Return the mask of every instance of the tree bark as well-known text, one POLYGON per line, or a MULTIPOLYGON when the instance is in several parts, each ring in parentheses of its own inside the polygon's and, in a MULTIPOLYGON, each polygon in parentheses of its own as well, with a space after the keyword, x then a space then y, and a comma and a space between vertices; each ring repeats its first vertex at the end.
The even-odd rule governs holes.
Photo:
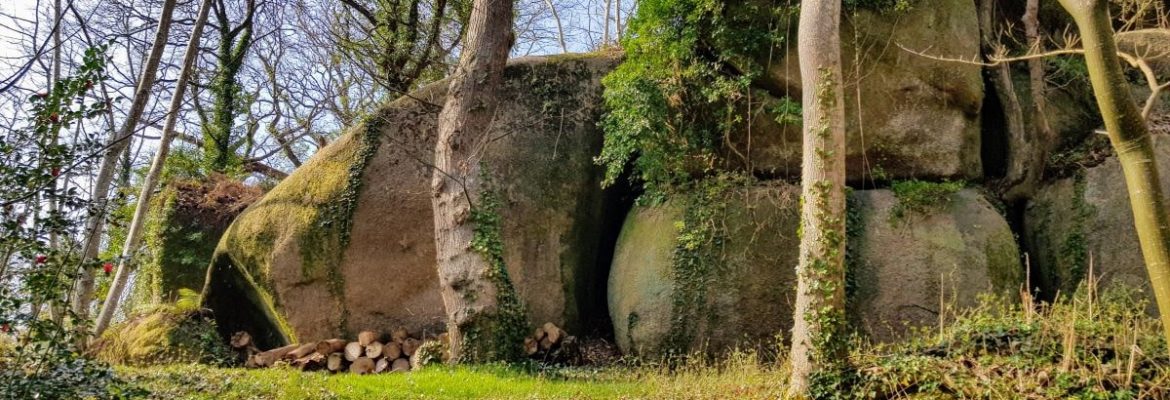
POLYGON ((114 279, 95 325, 95 336, 100 336, 108 326, 117 307, 129 279, 132 258, 139 247, 145 220, 149 211, 151 200, 159 183, 164 164, 169 152, 169 148, 176 135, 175 126, 179 116, 188 81, 198 55, 200 38, 213 0, 203 0, 190 38, 185 50, 183 62, 170 105, 157 152, 154 156, 149 170, 144 179, 134 212, 121 253, 114 279))
POLYGON ((1131 96, 1118 57, 1106 0, 1059 0, 1065 9, 1071 14, 1081 34, 1090 79, 1112 146, 1116 153, 1124 174, 1138 238, 1160 314, 1165 336, 1170 340, 1170 218, 1163 200, 1153 143, 1139 108, 1131 96))
POLYGON ((802 188, 801 237, 792 338, 792 373, 788 394, 796 398, 810 397, 812 375, 832 367, 841 358, 840 329, 844 316, 845 188, 845 115, 839 29, 841 9, 841 0, 802 1, 797 38, 802 85, 806 89, 803 96, 804 124, 802 155, 802 188))
POLYGON ((519 345, 527 328, 514 326, 526 324, 514 298, 514 292, 502 259, 484 253, 487 249, 472 247, 479 228, 491 230, 491 226, 475 226, 476 213, 492 212, 479 203, 484 185, 480 162, 488 139, 487 132, 495 111, 507 58, 513 41, 512 19, 513 5, 510 0, 475 0, 459 65, 453 75, 445 105, 439 117, 432 184, 437 265, 442 295, 448 319, 452 361, 485 361, 513 359, 519 355, 519 345), (508 343, 510 333, 520 332, 514 343, 508 343))
MULTIPOLYGON (((1044 60, 1040 58, 1032 58, 1027 61, 1029 73, 1029 89, 1031 93, 1031 127, 1024 127, 1022 121, 1023 112, 1014 91, 1001 95, 1001 100, 1005 95, 1011 97, 1012 106, 1016 108, 1008 112, 1018 112, 1019 125, 1009 144, 1009 164, 1005 183, 1004 198, 1009 201, 1030 198, 1037 188, 1042 178, 1048 154, 1055 139, 1046 117, 1046 84, 1044 60)), ((1039 0, 1027 0, 1022 20, 1026 37, 1031 53, 1040 53, 1042 45, 1038 18, 1039 10, 1039 0)), ((1000 84, 1007 90, 1012 90, 1010 71, 1008 64, 998 65, 1000 84)))
MULTIPOLYGON (((82 259, 88 262, 97 258, 102 236, 109 191, 118 159, 122 152, 126 150, 149 101, 156 74, 166 45, 176 1, 166 0, 161 10, 154 40, 148 57, 140 75, 132 103, 123 126, 113 138, 103 158, 95 184, 93 196, 95 207, 86 225, 86 240, 83 247, 82 259)), ((85 320, 93 297, 94 287, 94 272, 92 268, 82 267, 73 307, 79 319, 85 320)))

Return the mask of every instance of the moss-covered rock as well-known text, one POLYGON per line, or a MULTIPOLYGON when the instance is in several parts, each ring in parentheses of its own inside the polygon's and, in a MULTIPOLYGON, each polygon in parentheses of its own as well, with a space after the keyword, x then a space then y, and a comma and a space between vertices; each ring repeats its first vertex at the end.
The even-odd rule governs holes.
POLYGON ((849 269, 853 289, 850 298, 850 317, 874 340, 888 341, 900 338, 908 332, 908 327, 937 325, 940 313, 976 306, 979 295, 985 293, 1013 293, 1021 287, 1025 273, 1013 233, 1006 220, 985 197, 973 188, 954 191, 940 191, 933 204, 926 206, 919 204, 909 209, 903 205, 905 194, 887 190, 856 191, 854 195, 860 218, 850 221, 860 225, 850 239, 849 248, 853 262, 849 269))
MULTIPOLYGON (((694 271, 679 264, 680 247, 692 242, 685 234, 687 203, 678 201, 655 207, 641 207, 631 211, 619 238, 609 280, 609 304, 617 343, 624 351, 653 356, 684 353, 702 348, 717 351, 735 346, 767 344, 777 336, 786 337, 791 327, 796 265, 798 261, 799 187, 787 185, 771 185, 738 190, 726 196, 723 211, 707 221, 723 230, 709 239, 717 249, 709 261, 713 264, 700 279, 693 279, 694 271), (704 296, 686 295, 699 292, 704 296)), ((848 267, 849 318, 873 339, 883 341, 900 337, 910 327, 937 324, 940 298, 950 305, 962 307, 974 306, 980 293, 1018 289, 1024 273, 1012 232, 1003 216, 977 191, 963 188, 940 199, 932 206, 919 205, 895 219, 900 200, 891 190, 856 191, 851 201, 848 267)))
MULTIPOLYGON (((1102 286, 1112 286, 1118 283, 1139 289, 1151 297, 1149 278, 1134 227, 1125 180, 1120 164, 1113 156, 1100 164, 1075 171, 1072 176, 1051 182, 1040 188, 1034 198, 1028 203, 1024 218, 1024 235, 1032 264, 1038 273, 1037 282, 1047 293, 1071 294, 1088 274, 1090 267, 1102 286)), ((1170 189, 1170 170, 1166 164, 1170 157, 1170 138, 1164 135, 1153 135, 1158 163, 1163 191, 1170 189)), ((1149 311, 1156 312, 1152 305, 1149 311)))
MULTIPOLYGON (((404 327, 414 332, 442 330, 446 323, 435 268, 430 178, 437 115, 445 99, 445 80, 387 104, 316 155, 238 218, 221 241, 205 293, 205 304, 217 312, 223 331, 250 330, 259 342, 273 344, 343 335, 365 329, 382 330, 404 327)), ((584 321, 606 316, 602 289, 607 261, 599 262, 606 196, 599 188, 600 170, 592 161, 603 140, 595 124, 600 114, 600 79, 617 61, 612 55, 513 59, 506 70, 505 89, 481 159, 500 197, 506 265, 533 322, 553 322, 572 331, 588 327, 584 321)))
POLYGON ((130 317, 126 321, 113 325, 91 346, 90 351, 100 360, 114 364, 138 366, 199 363, 213 365, 228 365, 237 357, 217 332, 216 323, 207 312, 186 310, 172 306, 161 306, 130 317))
POLYGON ((186 179, 168 183, 153 200, 147 227, 144 237, 150 256, 139 271, 135 291, 154 304, 177 301, 179 292, 184 289, 199 292, 204 286, 208 267, 220 238, 237 215, 262 195, 260 188, 249 186, 221 175, 217 175, 202 180, 186 179))
POLYGON ((699 205, 685 200, 658 206, 637 208, 630 213, 621 231, 609 277, 608 298, 616 342, 624 351, 642 355, 688 354, 692 350, 703 348, 722 350, 738 345, 759 346, 774 343, 775 336, 787 332, 792 322, 792 299, 795 286, 795 268, 798 258, 799 187, 781 184, 733 190, 717 205, 699 205), (688 207, 716 207, 722 210, 688 222, 719 227, 720 231, 709 238, 698 238, 699 246, 711 246, 702 259, 690 265, 678 262, 678 257, 688 257, 693 249, 680 240, 680 230, 686 230, 688 207))
MULTIPOLYGON (((940 57, 970 59, 980 55, 979 30, 974 2, 963 0, 938 0, 916 4, 908 11, 875 11, 862 8, 842 19, 844 69, 846 73, 847 151, 846 158, 848 179, 852 182, 912 178, 977 178, 983 173, 980 154, 981 124, 980 116, 984 92, 981 68, 976 65, 935 60, 903 50, 899 46, 940 57)), ((758 118, 753 114, 751 135, 741 131, 732 139, 739 155, 743 154, 757 171, 775 175, 800 177, 801 131, 799 124, 781 124, 769 118, 758 118)), ((791 45, 762 56, 759 62, 768 66, 764 84, 774 96, 785 94, 799 99, 802 91, 796 45, 791 45)), ((753 111, 759 114, 777 100, 757 94, 753 111)))

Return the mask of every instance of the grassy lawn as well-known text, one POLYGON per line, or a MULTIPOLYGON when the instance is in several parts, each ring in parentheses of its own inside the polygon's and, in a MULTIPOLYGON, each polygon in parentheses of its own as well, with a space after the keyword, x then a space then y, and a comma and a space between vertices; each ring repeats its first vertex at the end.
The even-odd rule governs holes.
POLYGON ((780 392, 777 387, 779 374, 759 367, 753 362, 736 366, 728 364, 723 367, 695 369, 693 373, 678 371, 672 373, 648 368, 566 369, 531 371, 501 366, 454 367, 438 366, 414 372, 357 376, 349 374, 332 375, 320 372, 303 372, 283 368, 254 370, 186 365, 145 368, 121 368, 120 374, 151 393, 151 398, 164 399, 361 399, 587 399, 698 398, 776 398, 780 392))

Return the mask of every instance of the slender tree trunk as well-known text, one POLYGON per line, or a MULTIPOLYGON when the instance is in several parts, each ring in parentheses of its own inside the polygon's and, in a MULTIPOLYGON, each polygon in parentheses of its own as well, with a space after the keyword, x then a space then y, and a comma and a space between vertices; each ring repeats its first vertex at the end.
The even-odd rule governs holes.
POLYGON ((613 0, 604 0, 605 2, 604 12, 603 35, 602 45, 604 46, 609 44, 611 5, 613 0))
POLYGON ((563 53, 568 53, 569 51, 567 47, 565 39, 565 35, 560 17, 555 5, 552 0, 545 0, 546 5, 549 7, 555 22, 557 26, 558 34, 558 41, 563 53))
POLYGON ((203 0, 184 55, 183 63, 169 108, 158 149, 153 158, 151 166, 143 182, 134 213, 121 253, 114 279, 109 290, 95 326, 95 336, 100 336, 108 326, 118 305, 129 279, 132 258, 139 245, 154 191, 158 185, 165 161, 169 153, 169 148, 176 135, 174 128, 178 118, 187 86, 187 82, 193 69, 198 53, 200 40, 213 0, 203 0))
POLYGON ((798 49, 803 91, 804 129, 803 135, 801 237, 799 263, 796 273, 798 279, 792 335, 792 373, 788 395, 798 398, 808 397, 814 374, 833 368, 842 357, 840 330, 844 318, 845 184, 845 115, 839 29, 841 9, 841 0, 804 0, 801 5, 798 33, 798 49))
POLYGON ((1072 16, 1081 34, 1091 83, 1112 145, 1122 166, 1134 219, 1135 227, 1160 313, 1165 336, 1170 341, 1170 220, 1163 198, 1152 140, 1137 104, 1131 97, 1118 57, 1106 0, 1059 0, 1072 16))
MULTIPOLYGON (((149 100, 157 71, 168 37, 176 0, 166 0, 161 11, 152 47, 141 72, 132 103, 123 126, 113 138, 103 158, 95 184, 93 198, 96 205, 86 225, 86 239, 83 249, 83 259, 88 262, 97 258, 102 236, 109 192, 119 155, 128 148, 133 134, 149 100)), ((83 266, 73 306, 75 313, 82 319, 86 320, 94 289, 94 270, 83 266)))
MULTIPOLYGON (((1012 104, 1004 107, 1016 107, 1011 112, 1018 112, 1019 125, 1017 130, 1010 132, 1012 140, 1009 144, 1009 165, 1005 180, 1007 184, 1003 195, 1005 199, 1011 201, 1029 198, 1036 190, 1042 178, 1048 153, 1055 139, 1047 120, 1046 109, 1046 84, 1044 60, 1040 58, 1034 58, 1027 61, 1029 73, 1029 87, 1032 103, 1030 109, 1032 123, 1030 129, 1023 126, 1023 111, 1014 91, 1002 95, 1010 96, 1012 104)), ((1039 8, 1039 0, 1027 0, 1022 21, 1025 28, 1025 34, 1031 52, 1040 52, 1042 45, 1038 20, 1039 8)), ((997 86, 1004 86, 1006 90, 1012 90, 1010 71, 1008 64, 998 66, 1000 82, 997 86)))
POLYGON ((487 132, 495 111, 507 58, 513 41, 512 21, 513 5, 511 0, 475 0, 459 65, 453 75, 445 105, 440 114, 432 184, 437 264, 442 296, 447 314, 452 359, 459 361, 486 361, 511 359, 520 355, 523 337, 527 332, 527 323, 504 266, 498 228, 491 223, 499 217, 485 215, 494 212, 489 203, 480 163, 488 137, 487 132))

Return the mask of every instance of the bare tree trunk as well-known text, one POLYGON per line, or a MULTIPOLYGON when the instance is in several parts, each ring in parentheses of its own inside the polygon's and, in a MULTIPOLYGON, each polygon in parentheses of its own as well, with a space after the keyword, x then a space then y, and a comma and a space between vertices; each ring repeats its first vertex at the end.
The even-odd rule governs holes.
MULTIPOLYGON (((1046 84, 1044 60, 1040 58, 1032 58, 1027 61, 1029 72, 1029 89, 1031 93, 1032 127, 1028 128, 1023 126, 1022 117, 1023 111, 1014 92, 1002 94, 1011 97, 1012 104, 1020 114, 1016 117, 1020 119, 1018 129, 1012 137, 1009 152, 1009 167, 1005 182, 1004 198, 1010 201, 1028 198, 1034 193, 1043 177, 1044 166, 1054 139, 1046 114, 1046 84)), ((1042 46, 1038 22, 1039 4, 1038 0, 1027 0, 1022 18, 1026 36, 1031 52, 1039 53, 1042 46)), ((998 66, 1000 79, 1005 81, 996 85, 1004 86, 1006 90, 1012 90, 1011 79, 1008 64, 998 66)))
POLYGON ((613 0, 605 0, 604 15, 604 21, 603 26, 604 28, 602 44, 604 46, 609 44, 610 23, 611 9, 611 5, 613 0))
POLYGON ((139 245, 153 194, 158 185, 165 161, 169 153, 169 147, 176 135, 174 127, 179 116, 188 81, 198 54, 200 40, 213 0, 203 0, 184 54, 183 63, 170 105, 157 152, 153 158, 151 166, 143 181, 133 217, 122 249, 115 276, 104 303, 95 326, 95 336, 100 336, 108 326, 117 307, 129 279, 132 258, 139 245))
POLYGON ((457 361, 485 361, 514 359, 521 355, 523 338, 527 331, 526 316, 507 275, 498 234, 498 216, 488 215, 494 213, 481 170, 481 157, 488 142, 487 133, 495 111, 508 54, 514 39, 512 28, 513 5, 511 0, 475 0, 459 65, 453 75, 445 105, 439 116, 432 185, 437 264, 442 296, 447 313, 451 359, 457 361))
MULTIPOLYGON (((123 126, 111 141, 103 160, 94 187, 94 195, 95 209, 87 222, 86 231, 86 239, 83 249, 83 260, 89 261, 97 258, 103 230, 109 191, 118 159, 122 152, 128 148, 133 134, 149 100, 155 77, 169 33, 176 0, 166 0, 161 11, 155 36, 149 55, 141 72, 132 103, 123 126)), ((80 319, 87 318, 89 307, 93 297, 94 286, 94 270, 83 266, 73 306, 80 319)))
POLYGON ((622 35, 623 28, 622 24, 621 13, 622 12, 621 5, 621 0, 615 0, 615 29, 616 31, 615 42, 620 42, 622 35))
POLYGON ((841 9, 841 0, 806 0, 801 3, 800 17, 797 37, 803 94, 804 125, 802 159, 802 197, 800 254, 796 274, 798 280, 792 334, 792 374, 788 391, 790 397, 808 398, 813 375, 833 367, 842 357, 840 330, 844 318, 845 186, 845 115, 839 29, 841 9))
POLYGON ((566 44, 565 35, 561 20, 555 4, 550 0, 545 0, 546 5, 550 8, 552 15, 557 26, 558 34, 558 41, 563 53, 568 53, 569 51, 566 44))
POLYGON ((1119 62, 1106 0, 1059 0, 1073 17, 1082 37, 1086 61, 1092 86, 1112 145, 1124 173, 1136 230, 1159 311, 1166 338, 1170 340, 1170 220, 1163 199, 1153 144, 1140 110, 1131 96, 1119 62))

